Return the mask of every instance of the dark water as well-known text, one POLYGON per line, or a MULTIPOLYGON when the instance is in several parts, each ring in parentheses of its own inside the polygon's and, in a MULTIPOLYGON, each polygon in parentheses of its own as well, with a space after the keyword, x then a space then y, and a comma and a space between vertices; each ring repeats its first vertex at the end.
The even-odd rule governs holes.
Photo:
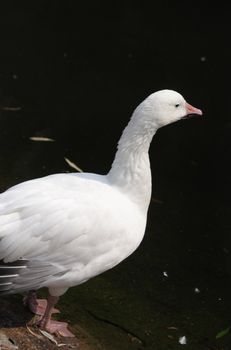
POLYGON ((216 334, 231 326, 230 307, 231 240, 230 235, 231 152, 230 68, 230 11, 225 3, 220 2, 218 7, 210 3, 165 1, 161 2, 112 4, 105 2, 43 1, 25 2, 8 1, 0 6, 0 159, 1 163, 0 182, 1 191, 21 181, 58 172, 71 171, 63 157, 68 157, 86 171, 105 173, 109 168, 114 155, 116 143, 133 110, 139 102, 151 92, 164 88, 172 88, 182 93, 188 101, 205 112, 203 119, 190 120, 169 126, 159 131, 152 144, 150 155, 153 172, 153 200, 150 207, 146 236, 139 250, 123 264, 77 289, 72 289, 62 301, 72 322, 78 322, 103 344, 105 349, 178 349, 182 348, 196 350, 205 349, 228 350, 231 345, 231 331, 216 341, 216 334), (54 137, 55 143, 29 141, 31 136, 54 137), (68 310, 69 300, 79 301, 76 318, 68 310), (187 336, 187 345, 180 345, 178 341, 180 336, 187 336), (19 106, 20 110, 8 110, 19 106))

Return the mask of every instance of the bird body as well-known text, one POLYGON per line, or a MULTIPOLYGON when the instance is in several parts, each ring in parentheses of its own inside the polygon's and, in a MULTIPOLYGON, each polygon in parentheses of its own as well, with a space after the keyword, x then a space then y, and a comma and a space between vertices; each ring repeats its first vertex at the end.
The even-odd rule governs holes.
POLYGON ((0 259, 9 264, 22 258, 27 260, 25 268, 20 270, 18 276, 5 278, 4 282, 9 283, 4 289, 5 292, 15 293, 43 287, 60 288, 67 288, 84 282, 90 278, 114 266, 124 259, 134 251, 142 240, 146 223, 146 218, 138 205, 134 202, 115 186, 111 186, 107 176, 103 176, 84 173, 78 174, 58 174, 22 183, 13 187, 1 195, 1 202, 5 201, 0 210, 1 243, 0 248, 0 259))
MULTIPOLYGON (((21 183, 0 194, 0 293, 15 293, 38 289, 42 287, 48 287, 51 298, 59 297, 70 287, 80 284, 118 264, 132 253, 139 245, 144 235, 146 224, 148 208, 151 196, 151 172, 148 152, 151 141, 158 128, 182 118, 190 114, 202 114, 202 112, 188 104, 181 95, 174 91, 168 90, 162 90, 151 95, 138 106, 132 116, 120 139, 114 161, 108 175, 100 175, 87 173, 57 174, 21 183)), ((42 325, 46 328, 50 321, 51 307, 56 301, 52 299, 43 319, 42 325)))

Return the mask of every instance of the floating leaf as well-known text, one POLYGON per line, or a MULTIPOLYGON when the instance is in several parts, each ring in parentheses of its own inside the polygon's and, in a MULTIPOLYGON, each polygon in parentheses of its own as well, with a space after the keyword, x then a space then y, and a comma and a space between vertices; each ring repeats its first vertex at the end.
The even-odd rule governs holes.
POLYGON ((165 203, 161 200, 157 198, 152 197, 152 201, 155 203, 160 204, 162 204, 165 203))
POLYGON ((178 328, 174 326, 170 326, 168 327, 167 328, 167 329, 172 330, 178 330, 178 328))
POLYGON ((229 333, 230 329, 230 327, 229 327, 225 329, 220 331, 220 332, 217 333, 216 338, 217 339, 219 339, 223 337, 229 333))
POLYGON ((2 107, 0 107, 0 110, 5 111, 9 111, 13 112, 15 111, 19 111, 23 108, 19 106, 18 107, 4 106, 2 107))
POLYGON ((45 142, 54 142, 55 140, 51 138, 46 137, 42 137, 41 135, 41 137, 33 136, 34 137, 30 137, 30 140, 34 141, 45 142))
POLYGON ((66 157, 64 158, 68 165, 79 172, 83 172, 83 170, 74 163, 67 158, 66 157))
POLYGON ((179 343, 182 345, 186 345, 187 343, 187 341, 186 336, 183 336, 179 338, 179 343))

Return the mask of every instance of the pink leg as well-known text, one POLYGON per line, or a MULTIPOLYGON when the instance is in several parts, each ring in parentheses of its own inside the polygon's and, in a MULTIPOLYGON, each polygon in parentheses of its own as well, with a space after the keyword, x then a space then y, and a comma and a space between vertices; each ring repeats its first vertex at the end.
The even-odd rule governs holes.
MULTIPOLYGON (((37 315, 44 315, 45 311, 47 307, 47 300, 45 299, 37 299, 36 291, 32 289, 24 299, 24 305, 26 305, 29 307, 30 311, 37 315)), ((58 313, 61 312, 57 309, 52 308, 52 313, 58 313)))
POLYGON ((68 324, 64 322, 62 322, 51 320, 51 317, 53 308, 58 301, 59 297, 49 295, 47 301, 47 306, 44 314, 42 318, 39 322, 39 327, 49 332, 50 333, 55 333, 65 337, 75 337, 67 328, 68 324))

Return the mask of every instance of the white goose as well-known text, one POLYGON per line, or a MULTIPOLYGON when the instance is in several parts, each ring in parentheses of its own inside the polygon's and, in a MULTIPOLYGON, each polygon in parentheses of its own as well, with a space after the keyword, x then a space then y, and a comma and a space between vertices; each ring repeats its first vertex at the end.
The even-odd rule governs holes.
POLYGON ((53 307, 57 302, 59 297, 65 293, 69 287, 78 285, 118 264, 132 253, 139 246, 145 232, 147 213, 151 195, 151 175, 148 152, 150 143, 158 128, 181 119, 190 114, 202 114, 201 110, 195 108, 188 104, 180 94, 171 90, 161 90, 150 95, 135 110, 130 121, 124 131, 118 145, 118 149, 110 171, 107 175, 100 175, 85 173, 57 174, 21 183, 0 194, 0 290, 2 294, 18 293, 31 290, 26 300, 30 308, 37 314, 42 314, 39 326, 52 333, 57 332, 65 336, 71 336, 66 323, 51 320, 51 314, 56 311, 53 307), (47 305, 43 300, 37 300, 35 290, 46 286, 49 290, 47 305))

